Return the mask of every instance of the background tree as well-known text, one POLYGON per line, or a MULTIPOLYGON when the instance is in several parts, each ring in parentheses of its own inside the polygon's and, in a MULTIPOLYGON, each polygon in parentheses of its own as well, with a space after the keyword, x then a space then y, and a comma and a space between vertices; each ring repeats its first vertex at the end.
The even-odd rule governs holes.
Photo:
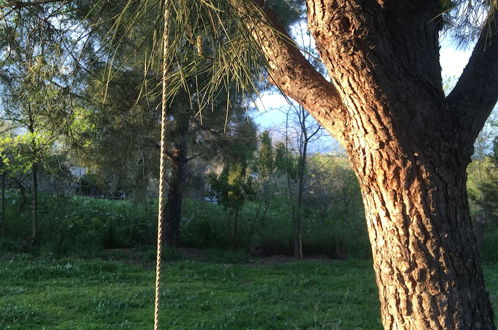
POLYGON ((233 220, 232 232, 233 244, 234 249, 238 249, 238 219, 239 213, 246 200, 254 194, 254 181, 250 172, 250 162, 256 149, 256 130, 254 125, 247 117, 241 116, 239 122, 233 127, 234 131, 234 137, 226 147, 229 153, 225 155, 223 170, 220 175, 212 174, 210 178, 211 191, 217 202, 230 212, 233 220))
MULTIPOLYGON (((78 139, 87 137, 83 163, 97 169, 99 163, 101 174, 106 178, 113 176, 116 180, 105 180, 110 182, 119 180, 121 189, 130 187, 122 181, 133 183, 136 191, 139 185, 143 191, 150 179, 157 178, 157 157, 159 122, 157 107, 159 99, 160 58, 157 54, 155 35, 160 32, 161 26, 157 20, 151 25, 148 14, 138 22, 135 11, 142 6, 140 1, 109 3, 99 3, 95 7, 82 5, 78 15, 91 22, 92 35, 88 43, 94 46, 86 47, 83 62, 94 75, 87 75, 87 101, 84 106, 93 118, 89 117, 85 126, 86 132, 78 135, 78 139), (130 178, 130 173, 147 174, 139 180, 130 178), (105 57, 110 51, 114 52, 111 63, 105 57), (115 35, 112 39, 107 31, 115 29, 115 35), (135 9, 120 13, 128 5, 135 9), (134 23, 124 23, 116 27, 117 20, 134 23), (95 45, 100 45, 99 52, 95 53, 95 45), (101 61, 97 60, 99 54, 104 54, 101 61)), ((211 45, 203 43, 201 35, 195 39, 195 44, 188 46, 193 41, 191 36, 171 44, 171 75, 169 83, 172 87, 168 96, 168 144, 166 152, 169 164, 168 188, 165 217, 166 244, 170 247, 177 247, 180 243, 180 225, 183 203, 190 175, 189 162, 194 159, 201 158, 209 162, 224 157, 228 150, 225 144, 232 138, 232 123, 237 121, 246 109, 242 102, 242 96, 228 80, 214 88, 208 83, 214 79, 213 73, 204 69, 212 59, 203 55, 203 49, 209 50, 211 45), (186 70, 198 71, 198 76, 184 79, 181 64, 186 56, 194 56, 197 62, 186 70)), ((156 2, 143 5, 152 11, 159 10, 156 2)))
POLYGON ((474 153, 472 157, 472 162, 468 168, 468 179, 467 184, 470 200, 471 213, 473 213, 475 219, 479 218, 483 222, 491 221, 495 218, 493 210, 492 186, 498 178, 495 157, 494 144, 498 135, 498 114, 496 107, 486 122, 483 129, 479 134, 474 145, 474 153), (490 203, 484 201, 491 197, 490 203))
MULTIPOLYGON (((5 225, 6 221, 5 210, 5 203, 6 181, 7 172, 8 158, 6 152, 3 147, 4 144, 3 141, 0 144, 0 190, 1 188, 0 197, 0 237, 4 238, 5 234, 5 225)), ((0 131, 2 136, 6 135, 10 130, 10 125, 2 121, 0 123, 0 131)), ((1 137, 0 141, 3 140, 1 137)))
POLYGON ((7 162, 4 155, 4 150, 0 146, 0 190, 1 188, 0 197, 0 237, 4 238, 5 234, 5 225, 6 221, 5 212, 5 196, 6 186, 7 166, 7 162))
MULTIPOLYGON (((297 148, 297 162, 293 175, 288 171, 288 185, 289 197, 291 201, 293 226, 294 230, 294 255, 302 260, 303 256, 302 225, 303 217, 303 199, 306 188, 306 181, 305 183, 307 169, 308 149, 310 142, 320 137, 319 133, 321 128, 310 116, 310 115, 303 107, 299 106, 289 110, 294 112, 293 116, 296 122, 294 127, 295 131, 290 137, 295 139, 295 145, 297 148), (291 179, 293 179, 297 185, 295 193, 293 188, 291 179)), ((289 113, 288 114, 286 128, 286 144, 289 144, 289 135, 288 131, 289 113)))
POLYGON ((274 197, 272 193, 272 182, 275 178, 277 171, 275 159, 275 152, 270 135, 270 131, 266 130, 260 134, 258 148, 254 162, 253 169, 257 176, 256 182, 260 186, 261 192, 261 201, 257 212, 256 217, 261 222, 261 226, 264 226, 267 213, 270 207, 271 202, 274 197))
POLYGON ((14 8, 3 20, 2 30, 0 42, 4 47, 0 55, 0 60, 3 64, 0 73, 1 88, 3 92, 1 114, 3 120, 12 123, 12 129, 18 129, 17 136, 9 142, 14 144, 16 162, 21 170, 29 168, 32 181, 31 185, 32 203, 32 231, 30 239, 33 243, 37 237, 38 197, 38 174, 44 157, 55 142, 57 138, 67 126, 70 119, 68 115, 67 90, 64 63, 65 54, 56 41, 65 36, 64 31, 59 31, 52 22, 53 18, 58 10, 51 7, 40 7, 14 8))
MULTIPOLYGON (((349 254, 351 249, 347 242, 356 240, 352 237, 347 237, 351 232, 361 238, 361 233, 365 232, 366 228, 364 223, 362 202, 360 189, 350 163, 346 156, 340 153, 335 153, 325 154, 315 153, 309 157, 306 176, 307 188, 303 200, 306 209, 304 213, 313 219, 317 219, 321 227, 326 227, 328 222, 332 222, 335 245, 335 250, 338 256, 345 256, 349 254)), ((361 242, 357 241, 355 243, 359 249, 361 246, 361 242)), ((309 236, 309 240, 317 239, 309 236)))
POLYGON ((493 220, 496 225, 498 218, 498 136, 495 136, 493 143, 493 148, 486 158, 479 160, 480 162, 488 164, 485 170, 486 173, 479 173, 481 180, 484 176, 486 178, 481 181, 477 187, 478 191, 471 191, 470 197, 479 205, 483 212, 480 216, 485 218, 480 220, 485 222, 493 220))

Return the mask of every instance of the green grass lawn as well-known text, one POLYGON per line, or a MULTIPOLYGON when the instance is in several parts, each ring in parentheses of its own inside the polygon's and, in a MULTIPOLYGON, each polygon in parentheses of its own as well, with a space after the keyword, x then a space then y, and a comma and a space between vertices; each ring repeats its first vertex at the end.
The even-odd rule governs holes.
MULTIPOLYGON (((377 293, 370 262, 365 260, 310 260, 281 263, 277 262, 265 263, 258 261, 241 264, 232 264, 183 260, 165 264, 163 276, 161 320, 163 329, 381 329, 378 310, 377 293)), ((154 272, 152 265, 146 265, 97 259, 52 259, 21 256, 5 256, 0 259, 0 329, 152 329, 154 272)), ((498 265, 487 265, 485 269, 487 282, 495 306, 497 302, 498 274, 498 265)))

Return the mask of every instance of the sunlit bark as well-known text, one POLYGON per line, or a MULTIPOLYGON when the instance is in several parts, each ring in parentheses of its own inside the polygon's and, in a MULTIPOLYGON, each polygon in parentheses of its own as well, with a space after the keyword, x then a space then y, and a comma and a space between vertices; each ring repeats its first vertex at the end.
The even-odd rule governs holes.
POLYGON ((494 329, 492 308, 484 286, 478 251, 470 219, 465 185, 467 165, 470 161, 473 141, 498 97, 498 84, 496 20, 487 24, 488 31, 481 38, 469 65, 454 93, 447 100, 443 92, 440 72, 438 35, 441 27, 440 1, 410 2, 307 0, 308 23, 322 60, 327 68, 332 84, 315 77, 300 54, 292 50, 293 46, 264 2, 255 0, 262 10, 260 18, 246 22, 260 43, 270 65, 273 82, 302 105, 320 121, 328 131, 340 138, 350 157, 361 187, 381 304, 381 313, 384 327, 390 329, 494 329), (316 91, 328 90, 329 98, 321 98, 320 103, 309 101, 319 95, 316 91), (475 96, 469 96, 468 91, 474 91, 475 96), (471 102, 473 107, 464 109, 471 102))

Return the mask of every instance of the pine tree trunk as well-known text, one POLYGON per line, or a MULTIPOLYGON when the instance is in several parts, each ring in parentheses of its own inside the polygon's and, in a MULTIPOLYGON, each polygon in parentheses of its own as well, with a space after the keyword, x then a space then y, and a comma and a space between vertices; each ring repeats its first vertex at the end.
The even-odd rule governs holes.
POLYGON ((166 246, 173 248, 179 247, 180 243, 180 226, 184 196, 184 191, 187 179, 187 165, 186 151, 182 152, 178 152, 179 156, 174 159, 172 163, 172 172, 167 199, 166 226, 166 246))
POLYGON ((386 329, 494 329, 492 308, 484 285, 479 253, 470 220, 466 189, 466 168, 470 160, 476 129, 463 130, 464 125, 448 106, 441 85, 438 36, 441 25, 438 15, 440 11, 439 3, 387 5, 383 7, 375 2, 338 2, 326 0, 321 6, 317 1, 308 1, 309 24, 324 62, 346 108, 347 126, 341 133, 361 187, 381 306, 382 321, 386 329))
MULTIPOLYGON (((381 306, 382 321, 386 329, 494 329, 492 308, 484 284, 479 254, 470 219, 466 188, 466 168, 469 162, 472 148, 471 139, 455 132, 445 125, 452 122, 442 103, 443 94, 420 89, 417 82, 412 85, 403 83, 405 90, 395 92, 385 89, 394 85, 373 86, 356 72, 356 77, 361 77, 356 88, 352 78, 344 83, 345 98, 350 102, 350 110, 356 113, 356 118, 346 136, 347 149, 361 187, 381 306), (362 90, 357 86, 370 87, 362 90)), ((349 69, 346 62, 337 62, 349 69)))
POLYGON ((466 178, 465 168, 442 169, 431 164, 431 158, 437 156, 419 157, 413 161, 397 162, 396 154, 368 152, 367 157, 371 162, 355 161, 361 184, 380 300, 383 323, 386 329, 493 329, 493 314, 483 280, 478 251, 471 224, 465 186, 466 178))
POLYGON ((171 174, 169 182, 169 189, 167 197, 166 216, 165 226, 166 234, 166 246, 173 248, 180 247, 180 227, 183 203, 188 177, 188 144, 187 140, 189 131, 189 118, 187 113, 180 113, 175 120, 175 124, 172 138, 174 141, 173 149, 171 155, 171 174))

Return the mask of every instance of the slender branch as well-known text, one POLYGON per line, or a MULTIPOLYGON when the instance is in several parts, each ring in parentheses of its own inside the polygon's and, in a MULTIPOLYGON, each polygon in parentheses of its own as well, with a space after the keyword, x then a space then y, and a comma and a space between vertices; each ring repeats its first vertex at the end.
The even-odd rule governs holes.
POLYGON ((270 79, 281 91, 292 98, 305 108, 315 119, 340 141, 344 141, 343 137, 347 120, 347 112, 335 87, 318 72, 303 55, 284 29, 271 9, 266 5, 264 0, 250 0, 243 2, 230 0, 231 4, 241 13, 241 18, 260 46, 268 62, 270 79))
POLYGON ((309 135, 308 139, 310 140, 321 131, 322 127, 318 126, 319 127, 316 127, 315 131, 314 131, 309 135))
POLYGON ((27 2, 19 1, 10 1, 6 3, 0 5, 0 9, 7 8, 13 8, 17 9, 32 6, 41 5, 50 3, 61 2, 66 2, 69 0, 35 0, 27 2))
POLYGON ((455 115, 462 128, 469 133, 469 137, 473 141, 477 136, 498 99, 498 1, 494 1, 494 5, 490 10, 487 20, 482 30, 479 38, 467 65, 453 90, 447 97, 447 103, 449 108, 455 115))
POLYGON ((187 162, 188 162, 198 157, 202 156, 203 155, 199 153, 197 154, 190 156, 192 157, 187 158, 187 162))

